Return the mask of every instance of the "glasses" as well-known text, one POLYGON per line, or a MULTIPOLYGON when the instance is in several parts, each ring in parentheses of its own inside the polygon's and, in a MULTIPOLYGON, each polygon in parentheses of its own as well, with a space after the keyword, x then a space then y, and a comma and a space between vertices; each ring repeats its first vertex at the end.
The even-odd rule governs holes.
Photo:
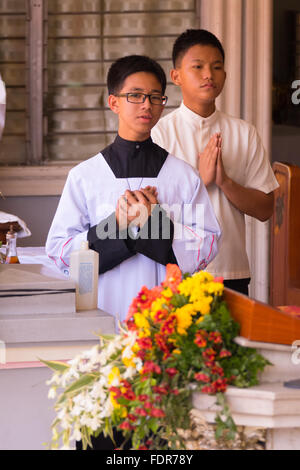
POLYGON ((125 93, 116 95, 118 97, 126 97, 127 101, 131 103, 139 104, 145 102, 147 97, 149 98, 151 104, 156 105, 164 105, 167 103, 168 97, 157 94, 132 93, 125 93))

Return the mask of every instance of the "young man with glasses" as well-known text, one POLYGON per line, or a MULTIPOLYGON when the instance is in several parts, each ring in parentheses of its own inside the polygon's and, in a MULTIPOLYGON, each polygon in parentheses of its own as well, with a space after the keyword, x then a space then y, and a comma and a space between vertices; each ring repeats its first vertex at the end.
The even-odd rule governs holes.
POLYGON ((119 59, 109 69, 107 80, 109 94, 108 103, 110 108, 119 118, 118 134, 113 143, 93 157, 81 163, 70 171, 62 196, 47 239, 46 248, 47 253, 63 271, 68 270, 70 252, 80 247, 81 241, 88 240, 90 248, 99 252, 99 307, 123 321, 131 302, 143 285, 152 288, 164 280, 166 263, 177 263, 183 272, 193 272, 206 266, 217 254, 217 241, 220 231, 204 185, 190 165, 170 155, 164 149, 153 143, 150 135, 152 127, 157 123, 168 99, 164 95, 166 87, 166 76, 159 64, 147 57, 134 55, 119 59))

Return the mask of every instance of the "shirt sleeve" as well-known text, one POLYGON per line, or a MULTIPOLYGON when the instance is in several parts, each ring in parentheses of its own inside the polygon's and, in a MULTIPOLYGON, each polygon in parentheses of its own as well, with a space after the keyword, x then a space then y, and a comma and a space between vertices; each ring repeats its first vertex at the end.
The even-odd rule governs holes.
POLYGON ((82 241, 87 241, 87 234, 90 226, 84 191, 82 186, 80 180, 75 178, 71 169, 67 178, 57 209, 49 231, 46 243, 46 253, 55 263, 58 268, 67 274, 69 271, 69 261, 71 252, 75 250, 79 250, 82 241))
POLYGON ((99 253, 99 275, 113 268, 136 254, 133 238, 133 234, 128 229, 121 231, 119 230, 116 218, 114 212, 111 215, 102 221, 96 226, 90 228, 87 235, 87 238, 89 242, 89 247, 99 253))
POLYGON ((246 171, 246 187, 256 189, 266 193, 267 194, 275 190, 279 186, 273 171, 260 137, 257 132, 254 126, 251 126, 250 129, 248 149, 248 155, 246 171))
POLYGON ((173 220, 174 224, 174 237, 172 246, 174 254, 181 271, 191 274, 195 272, 206 268, 209 263, 214 259, 218 252, 218 241, 221 235, 221 231, 213 210, 206 188, 201 178, 197 178, 197 183, 192 198, 188 203, 182 204, 181 210, 177 213, 173 220))
POLYGON ((173 251, 172 245, 174 236, 174 225, 172 220, 168 216, 165 210, 158 204, 157 204, 151 214, 147 221, 138 233, 136 237, 135 246, 136 251, 163 265, 170 263, 177 264, 177 261, 173 251))
POLYGON ((96 226, 90 227, 90 221, 87 207, 85 201, 85 194, 81 184, 81 180, 74 177, 71 170, 68 177, 46 241, 46 254, 54 261, 58 268, 67 274, 69 270, 69 265, 70 255, 72 251, 80 249, 81 242, 87 240, 91 249, 99 252, 99 274, 103 273, 111 269, 136 254, 129 232, 119 232, 114 213, 104 219, 96 226))

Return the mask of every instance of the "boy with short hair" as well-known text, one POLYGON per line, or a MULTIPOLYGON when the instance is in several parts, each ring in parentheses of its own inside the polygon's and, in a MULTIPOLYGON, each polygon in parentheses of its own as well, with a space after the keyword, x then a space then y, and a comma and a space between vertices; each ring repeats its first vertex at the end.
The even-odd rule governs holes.
POLYGON ((273 192, 278 185, 260 139, 254 127, 242 120, 230 116, 216 109, 215 100, 222 91, 226 78, 226 73, 224 69, 225 53, 219 40, 211 32, 201 30, 188 30, 178 37, 173 46, 173 67, 171 74, 172 81, 182 89, 183 102, 179 108, 162 118, 154 128, 151 135, 154 141, 178 157, 186 161, 199 171, 200 176, 206 187, 222 232, 218 255, 207 269, 214 275, 224 277, 224 285, 247 295, 250 278, 249 264, 246 252, 245 231, 245 213, 264 222, 272 215, 273 205, 273 192))
POLYGON ((177 263, 183 272, 193 272, 206 266, 217 254, 217 241, 220 231, 204 185, 190 166, 152 142, 150 131, 159 119, 167 100, 165 96, 166 78, 161 66, 148 57, 135 55, 119 59, 110 68, 107 79, 109 94, 108 102, 111 110, 118 115, 119 121, 118 135, 114 142, 97 155, 81 163, 70 171, 47 239, 46 252, 62 270, 68 271, 70 253, 80 247, 81 241, 88 240, 90 248, 99 252, 99 297, 98 306, 112 315, 118 315, 121 321, 125 318, 132 299, 136 296, 143 284, 150 288, 161 283, 165 276, 166 263, 177 263), (170 214, 174 208, 176 214, 170 214))

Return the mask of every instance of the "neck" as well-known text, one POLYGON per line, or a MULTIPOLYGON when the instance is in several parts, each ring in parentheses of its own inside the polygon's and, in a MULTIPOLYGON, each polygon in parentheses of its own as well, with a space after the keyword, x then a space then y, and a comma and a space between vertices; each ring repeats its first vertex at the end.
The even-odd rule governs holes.
POLYGON ((118 135, 123 139, 128 141, 137 142, 141 142, 145 141, 150 137, 151 133, 145 133, 127 132, 129 131, 124 132, 120 126, 118 130, 118 135))
POLYGON ((204 118, 208 118, 210 116, 215 112, 216 108, 215 103, 188 103, 183 100, 184 105, 192 111, 200 116, 204 118))

